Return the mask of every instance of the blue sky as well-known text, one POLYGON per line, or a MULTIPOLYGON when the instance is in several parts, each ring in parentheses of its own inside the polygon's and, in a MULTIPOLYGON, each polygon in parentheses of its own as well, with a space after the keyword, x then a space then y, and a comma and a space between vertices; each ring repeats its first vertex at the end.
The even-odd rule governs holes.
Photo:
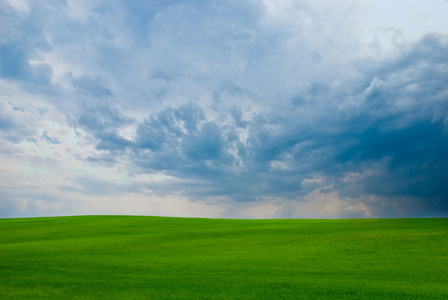
POLYGON ((443 0, 413 1, 296 0, 190 1, 87 1, 1 0, 1 75, 0 84, 1 128, 0 135, 1 217, 15 217, 96 214, 117 214, 241 218, 348 218, 371 217, 448 217, 448 7, 448 2, 443 0))

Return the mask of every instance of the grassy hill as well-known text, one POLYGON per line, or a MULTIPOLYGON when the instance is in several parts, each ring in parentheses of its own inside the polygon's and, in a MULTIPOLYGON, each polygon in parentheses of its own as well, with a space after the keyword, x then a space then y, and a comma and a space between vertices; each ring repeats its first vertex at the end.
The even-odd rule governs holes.
POLYGON ((0 299, 26 298, 115 299, 294 299, 300 298, 319 299, 325 298, 386 299, 448 299, 448 219, 367 219, 345 220, 235 220, 122 216, 80 216, 70 217, 16 219, 0 219, 0 299))

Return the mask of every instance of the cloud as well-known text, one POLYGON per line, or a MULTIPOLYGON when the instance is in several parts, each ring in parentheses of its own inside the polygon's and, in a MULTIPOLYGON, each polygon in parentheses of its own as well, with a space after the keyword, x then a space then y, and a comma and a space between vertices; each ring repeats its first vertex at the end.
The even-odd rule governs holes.
POLYGON ((154 1, 150 4, 120 1, 96 2, 4 2, 1 15, 8 33, 2 35, 1 128, 3 170, 16 174, 2 187, 7 191, 9 216, 24 214, 51 214, 75 212, 115 212, 124 207, 126 194, 137 198, 133 203, 163 214, 190 213, 189 205, 215 216, 236 217, 370 217, 393 216, 448 216, 448 200, 446 196, 448 113, 448 38, 444 18, 447 7, 435 1, 423 7, 419 4, 403 5, 402 10, 390 10, 391 3, 368 1, 363 2, 255 1, 190 2, 182 1, 154 1), (31 183, 37 169, 42 170, 40 188, 31 183), (45 197, 60 200, 60 205, 46 205, 45 197), (186 208, 177 211, 170 201, 186 208), (112 204, 115 209, 107 209, 108 196, 112 204), (30 195, 34 187, 37 197, 30 195), (396 15, 383 14, 394 11, 396 15))
POLYGON ((0 133, 3 139, 13 142, 17 142, 21 141, 24 137, 29 136, 33 136, 35 133, 35 128, 31 127, 28 122, 24 122, 24 120, 29 119, 30 114, 26 112, 22 109, 18 107, 14 107, 9 103, 2 101, 1 104, 2 117, 0 121, 1 133, 0 133))

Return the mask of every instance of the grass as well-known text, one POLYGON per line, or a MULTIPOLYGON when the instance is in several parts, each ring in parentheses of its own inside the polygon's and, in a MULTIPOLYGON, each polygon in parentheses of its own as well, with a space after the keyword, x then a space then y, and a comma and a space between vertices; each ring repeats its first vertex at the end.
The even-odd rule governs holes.
POLYGON ((448 219, 367 219, 345 220, 235 220, 122 216, 80 216, 70 217, 15 219, 0 219, 0 299, 90 299, 301 299, 345 299, 448 299, 448 219))

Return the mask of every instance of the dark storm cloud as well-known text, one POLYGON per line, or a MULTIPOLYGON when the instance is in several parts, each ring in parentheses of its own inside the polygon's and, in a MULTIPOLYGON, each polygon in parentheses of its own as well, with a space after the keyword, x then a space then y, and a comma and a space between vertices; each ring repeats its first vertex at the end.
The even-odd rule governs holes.
MULTIPOLYGON (((200 107, 191 104, 175 108, 170 108, 160 112, 157 116, 148 119, 138 126, 135 151, 136 166, 153 171, 163 171, 181 178, 198 179, 205 185, 201 189, 196 185, 191 189, 190 194, 196 189, 199 193, 205 189, 211 194, 234 195, 239 197, 255 195, 266 193, 271 194, 283 194, 288 192, 287 186, 292 185, 295 191, 300 186, 299 178, 289 178, 295 175, 290 172, 287 177, 283 174, 269 174, 269 162, 278 157, 281 153, 286 151, 285 142, 279 138, 267 141, 264 132, 255 138, 257 142, 249 142, 245 145, 238 135, 238 122, 233 123, 232 112, 227 114, 226 120, 229 122, 224 126, 215 121, 205 121, 204 113, 200 107)), ((257 123, 250 125, 255 129, 264 126, 265 120, 259 118, 257 123)))
POLYGON ((301 95, 294 96, 290 111, 280 111, 273 109, 270 114, 262 113, 245 122, 241 122, 241 108, 237 107, 225 112, 220 112, 224 123, 206 120, 202 109, 192 104, 164 110, 139 125, 135 146, 135 158, 138 165, 149 170, 163 171, 179 177, 201 179, 204 188, 181 188, 194 194, 233 195, 239 199, 254 199, 262 195, 272 195, 291 198, 306 194, 309 190, 303 190, 302 182, 310 173, 327 178, 321 185, 332 183, 342 196, 353 197, 372 195, 390 199, 407 196, 417 199, 413 204, 442 202, 438 207, 446 209, 448 162, 445 154, 448 150, 447 133, 441 120, 434 122, 434 114, 446 108, 447 57, 439 54, 448 50, 444 37, 427 36, 404 52, 402 56, 380 68, 371 68, 365 77, 373 78, 369 84, 358 84, 358 90, 351 90, 347 93, 331 90, 318 83, 301 95), (320 101, 328 101, 330 107, 316 112, 309 124, 295 117, 297 110, 307 103, 298 104, 297 99, 306 99, 314 96, 320 101), (342 181, 345 175, 375 165, 382 165, 375 174, 359 179, 354 187, 349 183, 342 181), (341 98, 337 103, 344 102, 344 98, 357 97, 356 104, 349 105, 337 114, 330 114, 335 108, 328 98, 338 94, 341 98), (247 136, 243 142, 238 130, 242 127, 247 128, 247 136), (440 53, 434 57, 431 53, 440 53))
POLYGON ((339 138, 350 141, 349 146, 340 150, 335 160, 341 164, 338 177, 342 179, 342 173, 357 172, 363 167, 376 165, 380 166, 373 175, 360 179, 355 185, 338 183, 336 187, 343 196, 358 197, 362 194, 378 195, 384 198, 408 197, 413 200, 409 205, 435 206, 443 216, 448 212, 448 192, 445 182, 448 182, 448 160, 446 154, 448 150, 448 134, 445 121, 447 114, 448 94, 446 88, 448 81, 448 45, 446 36, 429 35, 410 47, 401 57, 375 72, 382 80, 374 79, 364 94, 361 107, 355 116, 351 116, 346 120, 349 131, 339 138))

